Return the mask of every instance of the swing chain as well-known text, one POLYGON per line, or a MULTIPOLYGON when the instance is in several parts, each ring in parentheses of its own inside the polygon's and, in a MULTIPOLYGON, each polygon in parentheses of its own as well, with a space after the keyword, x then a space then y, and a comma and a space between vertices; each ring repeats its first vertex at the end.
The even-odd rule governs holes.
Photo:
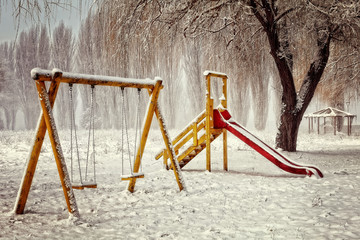
POLYGON ((73 84, 69 82, 69 88, 70 110, 70 136, 71 134, 70 141, 70 149, 71 158, 70 156, 71 164, 71 182, 75 183, 74 182, 74 178, 73 149, 73 137, 75 140, 75 145, 77 156, 77 160, 79 176, 79 184, 81 185, 76 184, 73 188, 82 189, 85 187, 89 187, 93 188, 96 187, 96 176, 95 163, 96 165, 95 158, 95 145, 94 116, 95 96, 94 85, 91 85, 91 98, 90 113, 89 130, 87 151, 86 164, 85 179, 83 179, 82 172, 79 149, 76 126, 75 121, 75 111, 73 97, 73 84), (89 155, 93 162, 93 183, 90 184, 85 182, 85 186, 83 181, 87 182, 88 173, 89 155), (92 137, 92 152, 90 155, 90 147, 91 135, 92 137))
MULTIPOLYGON (((138 128, 139 130, 140 139, 139 137, 140 157, 140 159, 142 159, 141 152, 142 152, 141 145, 141 128, 140 109, 141 91, 140 87, 139 89, 138 87, 138 102, 136 118, 135 135, 135 141, 134 158, 134 163, 136 160, 136 154, 137 156, 136 150, 137 144, 137 140, 138 128)), ((142 173, 142 164, 140 161, 140 167, 142 173)))
POLYGON ((91 85, 91 90, 90 109, 90 119, 89 123, 88 140, 87 153, 86 164, 85 177, 85 181, 87 181, 88 171, 89 154, 91 159, 93 159, 94 177, 94 182, 96 182, 95 179, 95 146, 94 127, 94 98, 95 90, 94 92, 95 86, 93 85, 91 85), (92 136, 92 154, 90 154, 90 148, 91 134, 92 136))
POLYGON ((70 124, 70 130, 71 138, 70 142, 71 154, 71 181, 73 181, 73 131, 74 129, 74 134, 76 150, 78 163, 79 179, 79 180, 82 185, 82 177, 80 161, 80 157, 78 145, 77 134, 75 122, 75 114, 73 98, 73 84, 71 83, 69 83, 69 87, 70 103, 70 112, 71 117, 70 124))
MULTIPOLYGON (((128 109, 126 109, 125 98, 126 98, 124 89, 122 86, 121 90, 122 108, 121 114, 122 114, 121 126, 122 130, 122 137, 121 141, 122 145, 122 175, 124 175, 124 135, 127 135, 126 136, 128 152, 128 161, 129 159, 130 172, 133 177, 134 174, 133 169, 133 165, 131 159, 130 146, 129 142, 128 127, 125 111, 127 110, 128 113, 128 109), (124 133, 125 130, 125 134, 124 133)), ((139 143, 140 149, 140 160, 141 158, 141 129, 140 108, 141 94, 141 90, 142 89, 138 88, 138 105, 137 109, 135 122, 136 124, 135 129, 136 129, 135 133, 134 160, 135 163, 137 155, 136 149, 137 151, 138 133, 139 131, 140 133, 139 143), (137 130, 140 129, 140 131, 137 130)), ((140 163, 141 172, 142 170, 142 164, 140 163)))
POLYGON ((126 119, 125 110, 128 110, 126 109, 125 108, 125 91, 124 87, 121 87, 122 108, 122 120, 121 124, 122 132, 122 175, 124 175, 124 135, 124 128, 128 147, 128 158, 130 167, 131 175, 133 174, 131 159, 130 150, 129 140, 128 131, 127 121, 126 119))
POLYGON ((72 107, 73 101, 72 97, 73 98, 72 94, 73 88, 73 84, 71 83, 69 83, 69 96, 70 120, 70 155, 71 173, 71 180, 73 180, 73 147, 73 141, 72 143, 73 137, 72 138, 73 134, 72 132, 73 130, 73 110, 72 112, 73 106, 72 107))

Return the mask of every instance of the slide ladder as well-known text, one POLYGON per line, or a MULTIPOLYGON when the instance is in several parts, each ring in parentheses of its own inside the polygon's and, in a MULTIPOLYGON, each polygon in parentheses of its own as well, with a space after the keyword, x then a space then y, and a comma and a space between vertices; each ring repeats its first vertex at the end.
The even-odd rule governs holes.
MULTIPOLYGON (((180 168, 182 168, 206 148, 206 136, 205 131, 206 121, 205 123, 206 114, 204 110, 179 133, 172 142, 179 164, 180 168)), ((156 161, 162 157, 163 157, 164 164, 168 170, 171 166, 168 163, 169 155, 168 150, 164 148, 155 156, 156 161)), ((210 138, 212 143, 215 139, 222 134, 222 131, 218 129, 212 129, 210 138)))

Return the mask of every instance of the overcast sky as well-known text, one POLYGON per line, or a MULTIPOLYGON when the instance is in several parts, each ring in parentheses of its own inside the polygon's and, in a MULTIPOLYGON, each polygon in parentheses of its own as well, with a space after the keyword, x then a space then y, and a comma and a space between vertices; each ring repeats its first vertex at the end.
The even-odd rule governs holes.
MULTIPOLYGON (((50 25, 52 29, 62 20, 66 23, 64 24, 73 28, 73 32, 76 33, 80 27, 81 19, 84 19, 86 15, 84 9, 81 15, 77 10, 73 9, 71 10, 57 9, 50 21, 44 20, 42 22, 50 25)), ((2 4, 1 8, 0 25, 0 42, 14 40, 16 36, 16 22, 13 16, 13 11, 10 4, 2 4)), ((20 27, 20 31, 24 29, 30 28, 33 23, 30 20, 25 21, 21 21, 20 27)))

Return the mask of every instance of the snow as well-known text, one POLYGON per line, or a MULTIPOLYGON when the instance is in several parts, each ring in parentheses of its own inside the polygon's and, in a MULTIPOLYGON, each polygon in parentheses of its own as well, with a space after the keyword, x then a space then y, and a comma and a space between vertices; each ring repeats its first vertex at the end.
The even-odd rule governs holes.
POLYGON ((38 68, 33 68, 31 71, 31 78, 35 80, 37 80, 39 76, 39 75, 43 75, 49 77, 49 79, 52 75, 52 71, 45 70, 38 68))
POLYGON ((218 75, 227 76, 227 74, 225 73, 213 71, 207 70, 205 71, 204 71, 203 75, 206 76, 210 74, 218 75))
MULTIPOLYGON (((24 215, 12 215, 13 208, 28 154, 35 133, 31 131, 0 131, 0 239, 7 239, 135 239, 311 239, 357 239, 360 235, 360 161, 360 136, 340 136, 300 133, 298 140, 298 152, 284 154, 302 163, 317 165, 324 173, 325 177, 321 179, 295 176, 282 171, 230 134, 228 136, 228 158, 230 172, 222 172, 222 139, 212 142, 212 173, 205 171, 205 153, 203 152, 189 163, 183 171, 183 176, 186 182, 187 191, 179 192, 173 172, 164 170, 161 161, 154 160, 155 155, 164 145, 159 128, 152 128, 150 132, 143 159, 143 171, 146 177, 138 180, 133 194, 127 191, 127 181, 121 182, 121 158, 118 149, 121 130, 96 130, 97 146, 97 189, 74 190, 81 217, 80 220, 69 216, 48 137, 46 135, 24 215)), ((61 130, 59 136, 66 160, 69 161, 70 130, 61 130)), ((258 131, 257 135, 266 142, 273 142, 274 136, 258 131)), ((87 131, 79 131, 79 139, 86 141, 87 131)), ((172 130, 171 135, 175 136, 178 130, 172 130)), ((135 134, 135 130, 130 130, 129 134, 135 134)))
MULTIPOLYGON (((146 79, 125 78, 119 77, 110 76, 94 75, 82 74, 78 73, 62 72, 62 78, 67 79, 73 79, 78 80, 82 79, 86 80, 104 82, 104 83, 111 82, 117 83, 136 84, 140 84, 144 85, 155 86, 156 82, 155 80, 152 80, 148 78, 146 79)), ((35 80, 39 79, 39 75, 41 75, 46 76, 50 78, 53 74, 61 72, 61 70, 54 68, 56 69, 50 70, 46 70, 38 68, 35 68, 31 70, 31 77, 35 80)), ((156 76, 156 80, 161 80, 161 78, 156 76)))
POLYGON ((349 113, 335 108, 330 107, 326 107, 326 108, 319 110, 313 113, 311 113, 305 116, 306 117, 334 117, 338 116, 345 117, 356 117, 356 115, 352 114, 349 113))

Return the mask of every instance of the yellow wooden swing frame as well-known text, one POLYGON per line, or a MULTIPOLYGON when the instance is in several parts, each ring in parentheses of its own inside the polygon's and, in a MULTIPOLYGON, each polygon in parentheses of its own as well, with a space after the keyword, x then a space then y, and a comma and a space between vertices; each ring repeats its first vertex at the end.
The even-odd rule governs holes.
MULTIPOLYGON (((110 86, 118 87, 147 89, 150 96, 150 100, 145 118, 145 123, 143 126, 141 138, 133 168, 133 173, 138 173, 150 128, 154 113, 158 120, 165 144, 170 154, 170 158, 176 180, 180 191, 184 189, 184 184, 181 175, 181 171, 168 134, 159 108, 158 99, 160 91, 163 87, 161 78, 156 78, 155 80, 145 79, 134 79, 78 74, 63 72, 60 69, 44 70, 36 68, 31 71, 31 76, 35 81, 42 110, 36 132, 36 136, 26 166, 14 208, 15 214, 23 214, 41 150, 46 131, 48 132, 63 190, 69 213, 77 217, 80 216, 70 179, 63 154, 52 110, 60 84, 65 83, 110 86), (50 81, 49 91, 47 90, 45 82, 50 81)), ((128 191, 133 192, 136 184, 136 177, 129 179, 128 191)))

